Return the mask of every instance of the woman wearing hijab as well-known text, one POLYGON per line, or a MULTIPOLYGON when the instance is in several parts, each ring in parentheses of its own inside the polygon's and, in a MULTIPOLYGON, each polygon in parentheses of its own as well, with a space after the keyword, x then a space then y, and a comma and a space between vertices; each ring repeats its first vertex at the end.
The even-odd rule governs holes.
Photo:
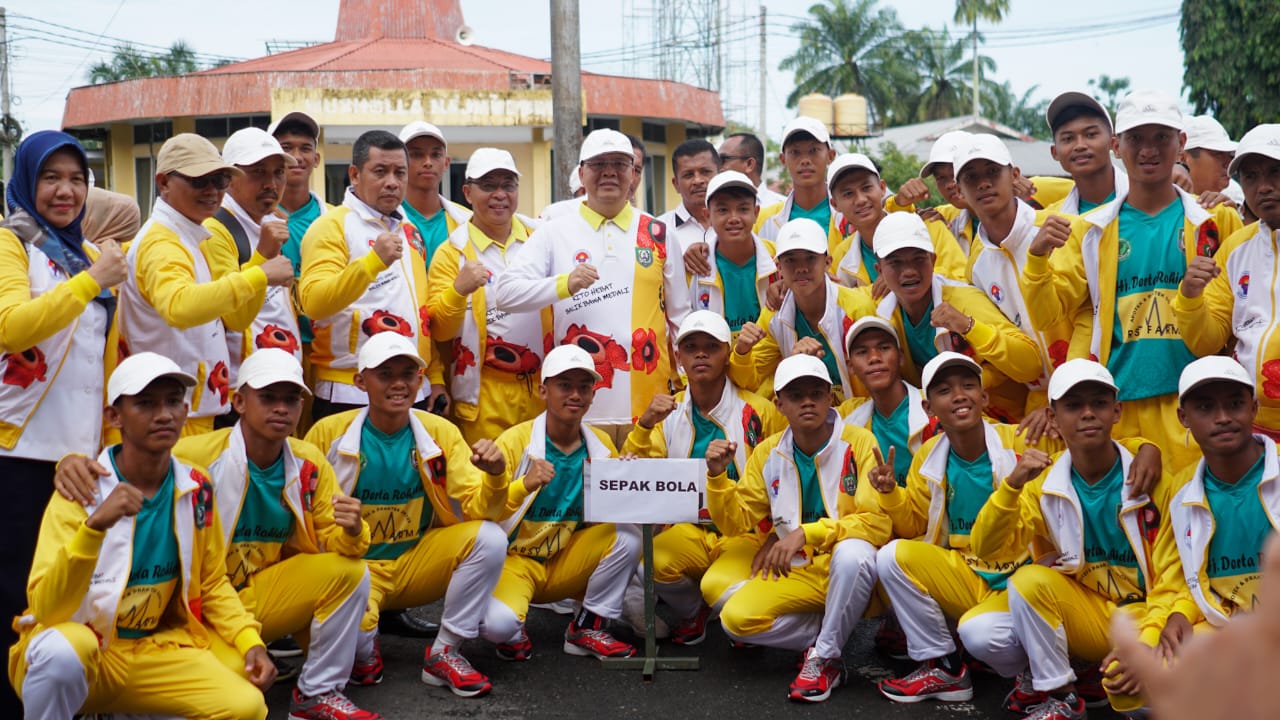
POLYGON ((109 239, 121 244, 123 251, 127 251, 127 243, 131 242, 141 226, 141 217, 139 205, 132 197, 92 186, 88 191, 85 203, 85 212, 82 222, 82 230, 85 238, 96 245, 109 239))
MULTIPOLYGON (((41 131, 28 136, 18 147, 7 192, 8 217, 0 225, 0 483, 6 499, 0 505, 0 573, 0 647, 8 648, 16 639, 8 621, 26 608, 26 585, 43 512, 52 492, 56 462, 68 453, 96 453, 99 449, 104 381, 103 361, 107 332, 115 305, 110 289, 127 278, 125 258, 113 240, 96 249, 84 239, 81 226, 87 189, 88 168, 85 151, 73 137, 57 131, 41 131)), ((21 717, 21 706, 6 682, 0 700, 0 717, 21 717)))

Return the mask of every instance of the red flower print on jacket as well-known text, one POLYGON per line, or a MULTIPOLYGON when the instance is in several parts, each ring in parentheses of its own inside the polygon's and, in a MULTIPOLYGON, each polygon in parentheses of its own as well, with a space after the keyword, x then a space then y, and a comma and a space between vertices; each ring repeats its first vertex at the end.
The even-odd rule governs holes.
POLYGON ((656 332, 652 329, 639 328, 633 332, 632 343, 631 365, 633 370, 652 374, 658 365, 659 355, 656 332))
POLYGON ((488 336, 486 343, 484 365, 490 368, 518 375, 526 375, 534 373, 539 370, 541 363, 540 357, 527 346, 505 341, 499 336, 488 336))
POLYGON ((596 383, 596 388, 611 388, 615 371, 624 371, 629 369, 626 350, 608 335, 591 331, 584 325, 571 324, 560 344, 575 344, 585 351, 592 357, 596 370, 603 379, 596 383))
POLYGON ((454 376, 461 376, 466 372, 466 368, 476 366, 476 360, 474 352, 463 344, 461 338, 455 338, 452 343, 453 369, 454 376))
POLYGON ((430 336, 430 315, 426 306, 419 306, 419 313, 420 333, 425 337, 430 336))
POLYGON ((225 361, 219 361, 214 367, 207 380, 207 385, 210 391, 214 393, 218 396, 220 405, 227 403, 229 394, 229 369, 225 361))
POLYGON ((298 339, 286 328, 273 324, 268 324, 254 340, 255 346, 260 349, 276 348, 291 353, 296 352, 300 347, 298 339))
POLYGON ((1052 343, 1048 349, 1048 353, 1051 363, 1052 368, 1056 368, 1065 362, 1067 358, 1069 347, 1068 341, 1060 339, 1052 343))
POLYGON ((371 316, 362 322, 361 327, 363 333, 370 337, 381 332, 395 332, 406 337, 413 337, 413 330, 410 324, 405 319, 385 310, 380 309, 373 312, 371 316))
POLYGON ((6 385, 13 385, 25 389, 31 386, 35 381, 45 382, 48 368, 45 356, 38 346, 34 346, 20 353, 6 353, 0 360, 6 364, 0 382, 6 385))
POLYGON ((1220 244, 1220 234, 1216 223, 1211 219, 1202 223, 1197 229, 1196 256, 1213 258, 1220 244))
POLYGON ((1262 367, 1262 372, 1264 380, 1263 385, 1263 392, 1266 397, 1271 398, 1280 398, 1280 359, 1273 359, 1265 362, 1262 367))

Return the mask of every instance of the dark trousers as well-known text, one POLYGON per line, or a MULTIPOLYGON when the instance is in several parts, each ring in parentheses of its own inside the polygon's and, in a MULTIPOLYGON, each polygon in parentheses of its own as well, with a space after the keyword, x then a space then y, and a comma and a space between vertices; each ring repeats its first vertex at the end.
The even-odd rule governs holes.
MULTIPOLYGON (((6 457, 0 457, 0 482, 7 491, 5 503, 0 503, 0 545, 4 550, 0 555, 0 621, 0 647, 6 652, 18 639, 11 626, 13 619, 27 610, 26 588, 44 511, 53 493, 55 463, 6 457)), ((4 682, 0 694, 0 718, 19 718, 23 716, 22 704, 8 682, 4 682)))

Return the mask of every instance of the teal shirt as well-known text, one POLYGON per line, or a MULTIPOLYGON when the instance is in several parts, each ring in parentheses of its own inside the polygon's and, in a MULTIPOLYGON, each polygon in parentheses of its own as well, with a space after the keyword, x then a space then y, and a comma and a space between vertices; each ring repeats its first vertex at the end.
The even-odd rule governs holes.
POLYGON ((876 265, 878 258, 872 249, 859 239, 857 244, 861 255, 862 264, 868 276, 873 283, 878 279, 879 275, 876 269, 876 265))
MULTIPOLYGON (((693 447, 690 458, 705 458, 707 447, 712 440, 721 440, 728 439, 723 429, 714 421, 703 416, 695 406, 692 410, 694 437, 693 447)), ((728 478, 735 481, 739 480, 739 475, 735 459, 729 463, 727 470, 728 478)))
POLYGON ((894 446, 894 467, 897 484, 901 487, 905 487, 906 479, 912 460, 912 455, 908 443, 910 433, 909 426, 909 396, 906 396, 888 417, 881 415, 878 409, 873 408, 871 430, 876 439, 883 458, 888 459, 890 448, 894 446))
MULTIPOLYGON (((287 224, 289 231, 289 237, 282 247, 282 253, 289 258, 293 266, 295 278, 300 277, 302 264, 301 253, 301 242, 308 229, 320 215, 324 208, 314 195, 309 195, 308 202, 296 211, 289 214, 287 224)), ((310 343, 314 338, 309 319, 306 315, 299 315, 298 319, 300 328, 301 341, 305 344, 310 343)))
POLYGON ((1072 467, 1071 482, 1081 504, 1083 520, 1083 569, 1089 579, 1082 578, 1086 586, 1117 601, 1145 598, 1145 580, 1142 576, 1133 547, 1121 524, 1121 511, 1125 489, 1121 462, 1118 458, 1106 475, 1092 486, 1072 467), (1112 568, 1122 568, 1126 571, 1118 574, 1112 568))
POLYGON ((284 499, 285 471, 283 452, 276 461, 266 468, 259 468, 252 461, 248 461, 249 480, 228 549, 228 575, 237 589, 243 588, 249 578, 265 567, 279 560, 283 552, 283 546, 293 533, 294 515, 284 499))
POLYGON ((424 216, 409 204, 406 202, 401 205, 407 220, 415 226, 423 240, 424 248, 424 259, 428 267, 437 249, 447 240, 448 234, 447 216, 443 207, 430 217, 424 216))
POLYGON ((1262 548, 1273 527, 1260 498, 1259 489, 1265 465, 1265 454, 1235 483, 1226 483, 1215 477, 1206 466, 1204 476, 1205 497, 1215 520, 1213 532, 1207 551, 1206 569, 1212 591, 1224 605, 1238 607, 1247 611, 1253 609, 1260 575, 1262 548))
POLYGON ((362 502, 362 516, 370 526, 371 542, 364 558, 375 560, 391 560, 397 558, 415 545, 433 519, 433 510, 425 491, 417 465, 417 452, 411 425, 407 425, 391 435, 381 432, 366 419, 361 430, 360 472, 352 495, 362 502))
POLYGON ((1196 358, 1180 337, 1171 305, 1188 265, 1179 243, 1183 236, 1184 215, 1181 200, 1176 200, 1152 217, 1124 203, 1119 212, 1119 249, 1111 352, 1107 364, 1120 389, 1118 400, 1126 401, 1177 393, 1180 372, 1196 358))
POLYGON ((715 258, 724 293, 724 316, 732 331, 737 333, 746 322, 754 322, 759 318, 761 310, 756 283, 756 261, 754 257, 749 258, 744 264, 739 265, 725 258, 717 251, 715 258))
POLYGON ((929 306, 923 314, 920 324, 913 324, 904 308, 899 304, 899 311, 906 337, 907 348, 918 369, 922 369, 927 362, 937 356, 939 352, 935 344, 936 330, 931 323, 931 316, 934 308, 931 300, 929 306))
POLYGON ((794 448, 794 460, 799 474, 801 490, 801 522, 806 524, 817 521, 827 516, 827 511, 822 494, 814 456, 806 454, 797 448, 794 448))
POLYGON ((823 362, 827 369, 833 385, 838 388, 841 384, 841 377, 837 358, 826 338, 821 333, 810 326, 803 313, 797 309, 795 313, 795 328, 797 332, 798 339, 809 337, 819 341, 823 350, 823 362))
POLYGON ((546 458, 555 468, 555 479, 540 490, 524 516, 525 521, 547 523, 566 521, 581 522, 583 517, 583 474, 588 452, 585 440, 572 453, 566 454, 548 439, 545 450, 546 458))
MULTIPOLYGON (((971 462, 964 460, 953 451, 948 454, 946 469, 946 511, 950 546, 967 554, 970 543, 969 537, 977 516, 993 491, 993 472, 989 454, 985 452, 978 458, 971 462)), ((1003 590, 1012 571, 1002 573, 986 571, 971 566, 972 571, 984 580, 992 589, 1003 590)))
POLYGON ((817 222, 825 232, 829 231, 831 219, 831 207, 828 198, 824 198, 814 208, 804 209, 793 199, 791 210, 788 220, 794 220, 800 218, 806 218, 817 222))
POLYGON ((1079 199, 1078 206, 1078 214, 1082 215, 1100 206, 1111 202, 1115 200, 1115 193, 1114 189, 1103 201, 1102 203, 1093 203, 1081 198, 1079 199))
MULTIPOLYGON (((134 531, 132 540, 130 573, 117 610, 117 634, 123 638, 135 639, 148 636, 157 629, 175 592, 180 592, 179 582, 180 566, 178 546, 174 528, 174 476, 171 465, 166 478, 153 496, 144 500, 141 508, 134 519, 134 531)), ((113 469, 123 482, 128 482, 116 465, 116 458, 121 446, 116 446, 109 455, 113 469)))

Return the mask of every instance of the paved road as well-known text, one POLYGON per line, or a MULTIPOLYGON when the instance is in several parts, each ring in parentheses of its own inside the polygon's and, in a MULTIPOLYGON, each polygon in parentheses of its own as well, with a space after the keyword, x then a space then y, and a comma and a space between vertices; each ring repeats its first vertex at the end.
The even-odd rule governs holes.
MULTIPOLYGON (((423 641, 386 637, 382 641, 386 670, 383 684, 374 688, 353 688, 349 695, 362 706, 380 713, 388 720, 430 718, 580 718, 598 720, 627 717, 686 718, 763 718, 774 714, 810 718, 992 718, 1013 719, 999 707, 1010 682, 994 676, 978 675, 976 698, 970 703, 896 705, 882 698, 873 682, 892 673, 910 671, 910 664, 883 660, 871 648, 875 624, 863 622, 845 649, 850 679, 825 704, 797 706, 786 699, 787 686, 796 672, 797 657, 792 653, 762 649, 732 649, 715 623, 703 644, 689 649, 660 644, 661 654, 701 656, 701 670, 659 672, 653 683, 643 683, 639 672, 608 671, 596 660, 565 655, 560 648, 567 617, 534 608, 527 628, 535 647, 534 659, 526 663, 507 663, 495 657, 490 644, 477 640, 463 649, 478 669, 490 675, 495 687, 489 696, 477 699, 459 699, 444 689, 426 686, 420 681, 423 641)), ((287 719, 289 688, 277 686, 268 693, 272 720, 287 719)), ((1094 720, 1115 716, 1103 710, 1090 713, 1094 720)), ((429 607, 423 614, 438 619, 439 607, 429 607)))

